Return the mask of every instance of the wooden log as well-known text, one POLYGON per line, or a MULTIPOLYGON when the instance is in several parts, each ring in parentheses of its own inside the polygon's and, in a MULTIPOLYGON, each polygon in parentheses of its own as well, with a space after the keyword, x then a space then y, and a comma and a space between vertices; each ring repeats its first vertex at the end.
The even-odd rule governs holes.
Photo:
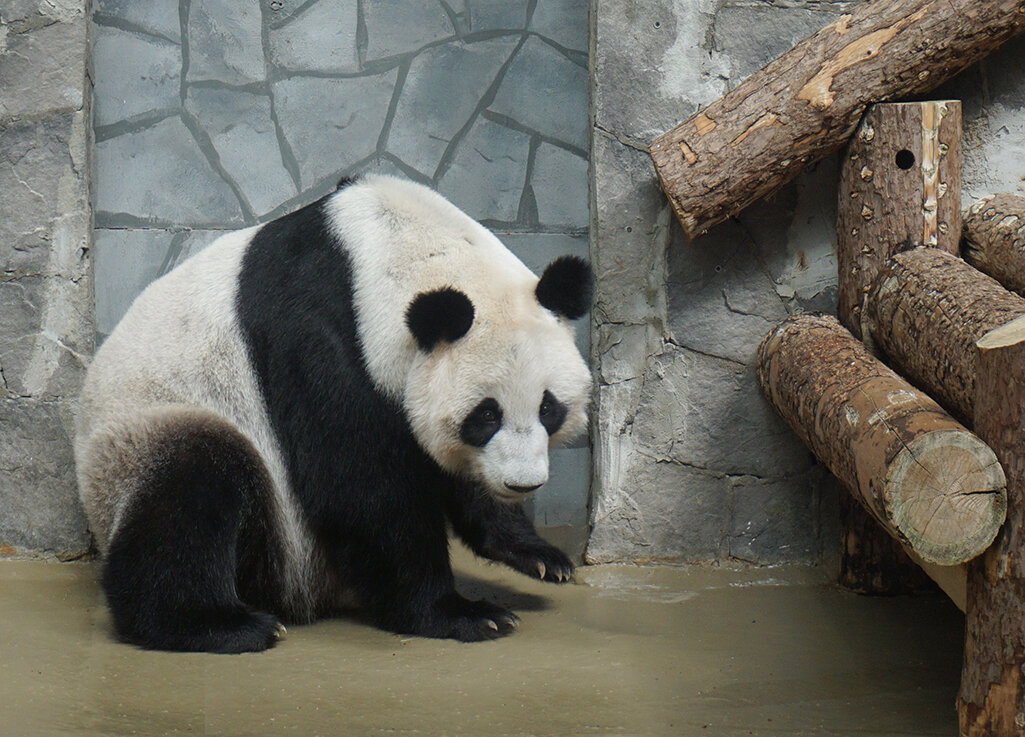
POLYGON ((833 317, 808 315, 790 318, 772 330, 759 347, 757 365, 758 379, 767 399, 815 454, 892 536, 909 546, 924 560, 941 565, 955 565, 971 559, 987 548, 1005 517, 1004 475, 991 450, 926 396, 881 363, 833 317))
POLYGON ((999 194, 985 197, 974 203, 964 214, 963 239, 963 256, 971 265, 995 279, 1008 289, 1025 295, 1025 197, 1013 194, 999 194))
MULTIPOLYGON (((961 112, 960 101, 931 101, 911 103, 879 103, 868 108, 842 156, 837 207, 838 315, 841 323, 873 350, 864 304, 870 286, 889 255, 918 245, 932 244, 954 254, 960 241, 961 112)), ((842 550, 838 583, 857 593, 887 595, 919 591, 928 580, 919 566, 908 557, 903 548, 851 502, 841 503, 842 550)))
POLYGON ((903 375, 925 391, 964 423, 973 427, 978 353, 975 344, 984 334, 1025 314, 1025 298, 1008 291, 993 279, 976 270, 959 258, 934 249, 921 248, 897 254, 889 260, 873 286, 869 301, 869 315, 874 343, 884 352, 889 362, 903 375))
POLYGON ((906 103, 889 103, 870 106, 865 114, 842 159, 838 197, 837 233, 838 243, 838 318, 858 338, 865 340, 871 332, 863 329, 864 303, 870 287, 886 260, 895 253, 924 244, 957 254, 961 233, 961 104, 957 100, 906 103))
POLYGON ((958 707, 961 737, 1002 737, 1025 734, 1025 681, 1022 676, 1025 665, 1025 433, 1021 432, 1025 424, 1025 317, 985 334, 977 343, 979 351, 975 400, 976 430, 991 445, 1007 474, 1008 512, 1007 521, 993 546, 982 557, 968 565, 968 597, 965 653, 958 707))
POLYGON ((874 0, 858 6, 755 73, 723 97, 655 140, 650 147, 657 175, 687 236, 694 238, 791 180, 803 169, 840 148, 851 135, 867 104, 923 94, 979 59, 1025 28, 1025 0, 874 0))

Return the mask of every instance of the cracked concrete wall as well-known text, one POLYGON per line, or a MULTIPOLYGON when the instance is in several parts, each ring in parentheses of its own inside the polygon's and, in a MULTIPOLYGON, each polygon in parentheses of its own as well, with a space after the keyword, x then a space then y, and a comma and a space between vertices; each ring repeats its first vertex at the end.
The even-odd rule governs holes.
MULTIPOLYGON (((857 3, 831 0, 656 0, 642 4, 595 0, 592 9, 592 253, 598 278, 592 340, 598 384, 594 431, 593 530, 586 557, 595 563, 616 560, 688 562, 815 563, 833 558, 838 548, 834 482, 768 407, 756 386, 753 363, 757 345, 772 325, 792 312, 836 309, 835 211, 838 162, 836 155, 813 167, 785 188, 692 243, 684 237, 658 187, 646 149, 651 140, 739 84, 745 77, 857 3)), ((1025 129, 1025 41, 1017 40, 931 95, 965 100, 965 201, 989 192, 1025 190, 1025 129)))
POLYGON ((89 24, 84 0, 1 0, 0 5, 0 190, 3 194, 0 241, 3 271, 0 275, 0 557, 49 552, 67 560, 88 551, 89 537, 77 497, 71 445, 72 430, 71 411, 93 343, 93 318, 90 258, 92 224, 89 183, 90 108, 91 84, 88 75, 89 24))

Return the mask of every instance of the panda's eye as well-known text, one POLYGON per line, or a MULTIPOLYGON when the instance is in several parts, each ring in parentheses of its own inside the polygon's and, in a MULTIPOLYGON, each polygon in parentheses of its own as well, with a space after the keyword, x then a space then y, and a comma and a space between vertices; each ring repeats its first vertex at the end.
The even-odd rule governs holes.
POLYGON ((550 436, 554 434, 562 427, 569 409, 560 401, 550 391, 546 390, 543 395, 541 404, 539 410, 539 420, 550 436))
POLYGON ((502 424, 503 415, 501 407, 494 398, 486 398, 476 405, 466 416, 461 424, 459 433, 462 441, 471 446, 480 448, 484 447, 500 428, 502 424))

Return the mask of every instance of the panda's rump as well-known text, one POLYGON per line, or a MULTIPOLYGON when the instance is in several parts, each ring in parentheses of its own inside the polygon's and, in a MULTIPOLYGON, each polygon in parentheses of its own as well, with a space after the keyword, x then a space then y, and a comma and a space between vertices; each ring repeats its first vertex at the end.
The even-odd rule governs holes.
POLYGON ((179 515, 179 520, 167 520, 167 529, 198 529, 202 527, 196 515, 210 515, 210 508, 200 508, 195 501, 223 495, 223 505, 235 505, 243 521, 240 529, 225 525, 222 533, 231 540, 165 541, 165 545, 211 545, 217 542, 234 546, 237 556, 237 570, 226 573, 245 603, 267 609, 290 621, 309 621, 314 614, 306 582, 308 562, 291 542, 273 481, 257 448, 233 423, 210 410, 184 405, 159 405, 111 421, 96 429, 79 449, 78 467, 82 500, 99 548, 106 556, 123 526, 138 518, 141 506, 157 503, 169 515, 179 515))

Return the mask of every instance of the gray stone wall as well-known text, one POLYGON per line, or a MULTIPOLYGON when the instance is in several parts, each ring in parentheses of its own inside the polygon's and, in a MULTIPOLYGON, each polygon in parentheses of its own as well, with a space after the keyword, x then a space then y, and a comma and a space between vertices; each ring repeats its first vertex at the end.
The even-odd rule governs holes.
MULTIPOLYGON (((837 552, 835 490, 831 479, 766 405, 755 384, 753 362, 756 346, 771 326, 791 312, 836 309, 835 206, 838 164, 835 156, 810 169, 789 186, 692 243, 682 235, 656 182, 646 148, 651 140, 739 84, 745 77, 857 3, 832 0, 656 0, 641 4, 594 0, 592 169, 594 180, 592 251, 599 277, 593 335, 598 398, 594 436, 593 531, 587 553, 590 560, 737 561, 760 564, 824 561, 837 552)), ((932 95, 965 100, 965 200, 993 191, 1021 191, 1025 175, 1025 92, 1025 42, 1017 40, 932 95)))
POLYGON ((84 0, 52 0, 48 2, 0 1, 0 191, 3 195, 0 218, 0 442, 0 556, 47 552, 66 559, 80 555, 90 546, 85 520, 78 504, 71 447, 71 404, 78 392, 93 339, 92 298, 90 271, 92 222, 89 195, 90 83, 87 74, 89 27, 84 0))
MULTIPOLYGON (((340 177, 365 172, 395 173, 433 186, 492 229, 535 271, 563 252, 586 255, 588 248, 588 149, 587 0, 427 0, 95 0, 95 94, 96 304, 98 339, 108 335, 138 293, 150 282, 228 230, 265 221, 312 201, 333 189, 340 177)), ((537 497, 533 514, 541 525, 585 525, 590 462, 586 440, 554 453, 550 487, 537 497)), ((579 330, 583 350, 589 351, 585 320, 579 330)))

